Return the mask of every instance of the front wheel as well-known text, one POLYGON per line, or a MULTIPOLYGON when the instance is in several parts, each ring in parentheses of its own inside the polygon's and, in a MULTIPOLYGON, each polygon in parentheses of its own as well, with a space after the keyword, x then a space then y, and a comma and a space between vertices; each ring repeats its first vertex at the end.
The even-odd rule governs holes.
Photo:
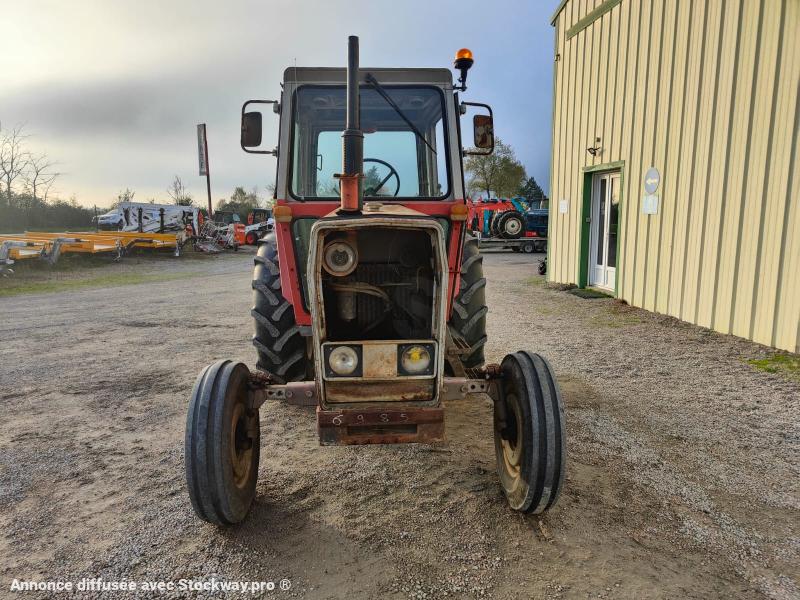
POLYGON ((545 359, 537 354, 521 351, 506 356, 501 363, 500 397, 495 400, 494 423, 497 470, 502 488, 511 508, 524 513, 540 514, 554 505, 559 496, 565 475, 566 457, 565 418, 560 392, 551 368, 545 359))
POLYGON ((208 522, 227 527, 242 521, 247 514, 255 496, 260 450, 260 437, 258 411, 250 408, 248 402, 249 369, 242 363, 221 360, 205 368, 198 377, 191 395, 185 435, 185 465, 187 485, 192 506, 197 516, 208 522))

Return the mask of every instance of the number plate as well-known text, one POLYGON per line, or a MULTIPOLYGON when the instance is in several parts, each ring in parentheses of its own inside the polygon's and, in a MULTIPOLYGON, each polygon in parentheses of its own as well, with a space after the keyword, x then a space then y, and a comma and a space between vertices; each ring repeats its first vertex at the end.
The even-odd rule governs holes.
POLYGON ((383 410, 379 409, 317 410, 318 427, 321 443, 326 444, 371 444, 394 443, 428 443, 442 440, 444 436, 444 410, 439 407, 383 410))

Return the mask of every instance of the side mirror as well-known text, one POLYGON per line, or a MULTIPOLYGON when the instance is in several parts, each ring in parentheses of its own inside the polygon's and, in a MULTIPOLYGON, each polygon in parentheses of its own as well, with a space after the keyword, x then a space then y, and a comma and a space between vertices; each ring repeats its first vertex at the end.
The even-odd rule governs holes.
POLYGON ((486 110, 489 114, 477 114, 473 116, 474 149, 470 150, 463 150, 463 155, 488 155, 493 153, 495 142, 493 123, 493 114, 490 106, 482 103, 462 102, 460 109, 460 114, 465 114, 468 106, 480 107, 486 110))
POLYGON ((249 100, 243 104, 241 114, 241 130, 240 145, 245 152, 261 154, 271 154, 277 156, 277 149, 273 150, 254 150, 248 149, 259 147, 262 143, 262 123, 263 117, 261 112, 247 112, 246 109, 251 104, 273 104, 273 112, 280 115, 280 104, 278 101, 264 100, 249 100))
POLYGON ((241 146, 244 148, 260 147, 262 140, 262 114, 259 112, 247 112, 242 115, 241 130, 241 146))
POLYGON ((473 118, 474 140, 474 145, 476 148, 493 150, 494 146, 493 119, 491 115, 475 115, 473 118))

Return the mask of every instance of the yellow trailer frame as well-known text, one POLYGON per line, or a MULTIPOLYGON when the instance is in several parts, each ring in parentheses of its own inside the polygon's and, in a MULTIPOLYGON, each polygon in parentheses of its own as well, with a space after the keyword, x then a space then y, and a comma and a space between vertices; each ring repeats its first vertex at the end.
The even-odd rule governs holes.
POLYGON ((3 264, 8 265, 16 261, 34 259, 45 259, 54 264, 62 253, 95 254, 116 253, 118 259, 132 248, 173 249, 176 256, 179 256, 183 245, 189 239, 185 231, 170 233, 149 233, 108 231, 86 232, 26 232, 22 234, 0 234, 0 270, 3 264))

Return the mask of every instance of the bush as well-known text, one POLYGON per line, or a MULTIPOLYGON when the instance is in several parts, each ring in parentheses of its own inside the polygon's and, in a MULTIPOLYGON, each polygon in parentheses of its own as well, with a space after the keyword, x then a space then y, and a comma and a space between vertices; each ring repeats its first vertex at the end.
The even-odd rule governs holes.
POLYGON ((28 230, 49 230, 53 231, 82 230, 93 228, 92 218, 94 217, 94 210, 83 207, 74 202, 59 200, 47 203, 27 197, 13 197, 14 204, 9 206, 4 199, 0 201, 0 233, 18 233, 28 230))

